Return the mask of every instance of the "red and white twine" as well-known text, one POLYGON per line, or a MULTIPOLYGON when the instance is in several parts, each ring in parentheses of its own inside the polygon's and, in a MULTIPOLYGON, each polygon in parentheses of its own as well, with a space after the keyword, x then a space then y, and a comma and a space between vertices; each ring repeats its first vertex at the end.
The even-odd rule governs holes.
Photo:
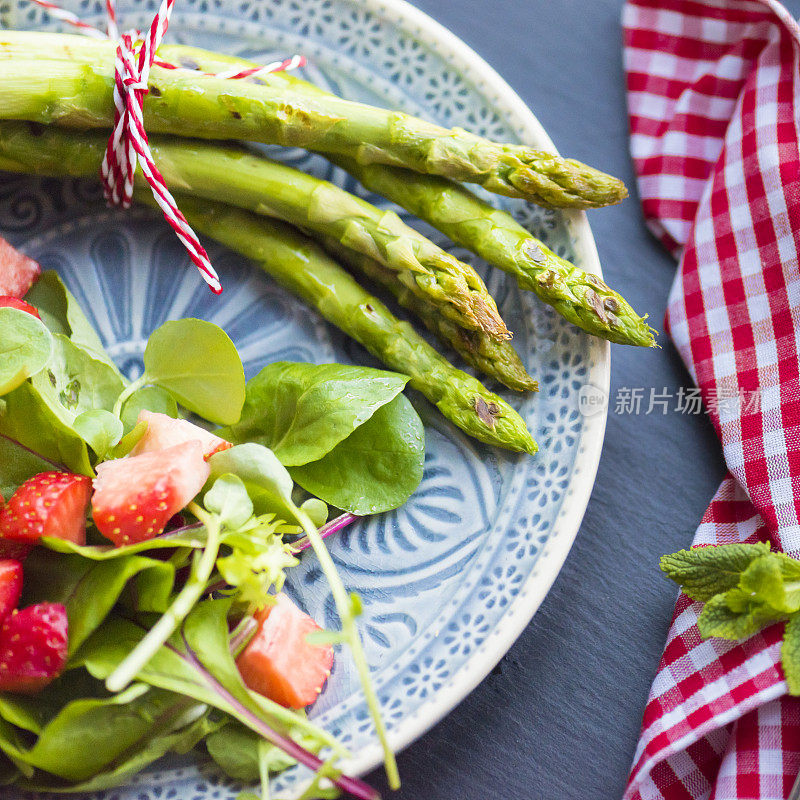
MULTIPOLYGON (((163 0, 146 34, 133 30, 120 35, 116 17, 115 0, 106 0, 107 20, 105 33, 84 22, 76 15, 46 0, 31 0, 55 18, 70 24, 86 35, 117 40, 114 97, 115 110, 113 131, 109 139, 100 170, 106 200, 110 204, 128 208, 131 204, 135 172, 138 164, 168 222, 186 248, 190 257, 213 292, 220 293, 222 289, 218 276, 197 236, 178 207, 153 159, 144 125, 143 102, 148 90, 148 79, 152 65, 168 69, 179 69, 175 65, 156 59, 155 54, 167 30, 174 0, 163 0)), ((296 56, 262 66, 244 69, 237 68, 214 74, 217 78, 240 79, 266 73, 298 68, 306 63, 304 57, 296 56)))

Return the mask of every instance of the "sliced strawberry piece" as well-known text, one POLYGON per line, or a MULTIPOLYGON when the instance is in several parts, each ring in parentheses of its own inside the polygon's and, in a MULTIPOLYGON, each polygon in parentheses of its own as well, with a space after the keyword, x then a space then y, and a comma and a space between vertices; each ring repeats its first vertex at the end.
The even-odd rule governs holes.
POLYGON ((0 513, 0 538, 34 545, 43 536, 59 538, 79 544, 85 544, 86 512, 90 495, 91 481, 88 477, 65 472, 52 471, 38 474, 28 480, 20 486, 0 513))
POLYGON ((255 615, 259 626, 251 640, 235 661, 245 684, 251 689, 288 708, 301 709, 315 701, 330 674, 334 655, 331 645, 311 645, 306 640, 307 633, 322 630, 311 617, 299 609, 284 593, 277 595, 277 604, 266 607, 255 615))
POLYGON ((92 501, 94 521, 101 533, 118 546, 146 540, 161 533, 173 515, 182 510, 199 492, 209 477, 210 469, 204 458, 203 447, 199 441, 189 441, 164 450, 108 461, 98 465, 92 501))
POLYGON ((216 452, 232 447, 231 443, 186 420, 175 419, 165 414, 143 410, 139 413, 137 423, 146 422, 148 427, 144 435, 129 454, 135 456, 143 453, 161 451, 189 441, 199 441, 203 448, 204 455, 207 459, 216 452))
POLYGON ((0 564, 0 620, 4 619, 16 608, 21 594, 23 582, 23 570, 20 561, 12 559, 1 559, 0 564))
POLYGON ((60 674, 66 664, 68 645, 68 630, 67 613, 64 605, 52 603, 40 603, 15 612, 4 620, 0 629, 0 691, 24 693, 34 693, 42 689, 60 674))
POLYGON ((15 297, 9 296, 0 296, 0 308, 4 307, 8 307, 27 312, 39 319, 41 318, 37 309, 28 303, 15 297))
POLYGON ((13 297, 21 299, 27 292, 39 276, 41 272, 40 264, 19 252, 5 240, 0 237, 0 295, 13 297))

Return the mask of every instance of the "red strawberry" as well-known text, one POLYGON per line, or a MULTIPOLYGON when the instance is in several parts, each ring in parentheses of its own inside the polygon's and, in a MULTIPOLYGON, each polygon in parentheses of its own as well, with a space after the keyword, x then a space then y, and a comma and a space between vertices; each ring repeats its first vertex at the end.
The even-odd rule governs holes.
POLYGON ((41 269, 37 262, 21 253, 14 248, 5 240, 0 237, 0 295, 22 298, 27 292, 39 276, 41 269))
POLYGON ((60 674, 67 660, 68 638, 68 625, 66 609, 62 604, 40 603, 12 613, 5 619, 0 628, 0 691, 24 693, 34 693, 42 689, 60 674))
POLYGON ((3 558, 0 562, 0 620, 5 619, 16 607, 22 590, 23 578, 22 564, 16 560, 3 558))
POLYGON ((307 614, 299 609, 286 594, 281 593, 276 596, 276 603, 257 612, 255 616, 259 627, 245 648, 237 658, 236 663, 245 684, 251 689, 286 707, 300 709, 315 701, 330 674, 334 657, 333 648, 329 645, 310 645, 305 637, 310 633, 321 630, 320 626, 307 614))
POLYGON ((208 478, 210 469, 204 458, 203 447, 199 441, 189 441, 164 450, 104 462, 98 465, 92 501, 94 522, 102 534, 119 546, 149 539, 161 533, 173 515, 183 509, 199 492, 208 478))
POLYGON ((89 498, 91 481, 88 477, 64 472, 53 471, 38 474, 21 485, 0 513, 0 538, 34 545, 43 536, 59 538, 85 545, 86 510, 89 498))
POLYGON ((27 312, 39 319, 41 318, 37 309, 28 303, 12 296, 0 296, 0 308, 4 307, 8 307, 27 312))
POLYGON ((232 444, 196 425, 186 420, 175 419, 165 414, 146 410, 141 410, 137 422, 146 422, 148 427, 143 437, 137 443, 129 455, 135 456, 148 452, 160 451, 188 441, 198 441, 202 446, 206 459, 215 453, 230 448, 232 444))

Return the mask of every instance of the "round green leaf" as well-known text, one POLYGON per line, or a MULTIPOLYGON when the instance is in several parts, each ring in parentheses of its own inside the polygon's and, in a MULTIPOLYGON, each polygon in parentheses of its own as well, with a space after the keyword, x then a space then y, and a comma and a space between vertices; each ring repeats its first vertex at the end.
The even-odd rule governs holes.
POLYGON ((323 458, 318 461, 289 469, 292 478, 307 491, 331 505, 358 515, 367 515, 391 510, 403 504, 418 486, 422 478, 424 462, 424 428, 413 407, 404 395, 400 394, 389 403, 378 409, 373 416, 323 458))
POLYGON ((305 512, 317 528, 322 527, 327 521, 329 514, 329 510, 327 504, 323 501, 314 497, 306 499, 300 506, 300 509, 305 512))
POLYGON ((143 410, 165 414, 173 418, 178 418, 178 410, 176 402, 170 393, 160 386, 144 386, 131 394, 124 402, 120 416, 126 431, 130 431, 137 425, 139 413, 143 410))
POLYGON ((295 466, 319 460, 373 415, 377 409, 388 403, 401 392, 408 381, 408 376, 371 368, 338 364, 315 364, 284 362, 276 362, 266 366, 247 383, 245 403, 238 423, 217 433, 235 443, 254 441, 270 448, 285 466, 295 466))
POLYGON ((42 370, 49 360, 52 349, 52 336, 43 323, 33 315, 17 309, 2 307, 0 311, 0 396, 12 391, 30 377, 42 370))
POLYGON ((190 318, 165 323, 151 335, 144 353, 145 373, 149 382, 164 387, 183 406, 210 421, 222 425, 235 423, 239 419, 245 396, 245 381, 242 363, 234 344, 222 329, 210 322, 190 318))
POLYGON ((77 416, 72 425, 73 429, 86 441, 98 457, 104 458, 112 448, 119 443, 123 435, 123 425, 119 418, 109 411, 102 409, 90 409, 77 416))

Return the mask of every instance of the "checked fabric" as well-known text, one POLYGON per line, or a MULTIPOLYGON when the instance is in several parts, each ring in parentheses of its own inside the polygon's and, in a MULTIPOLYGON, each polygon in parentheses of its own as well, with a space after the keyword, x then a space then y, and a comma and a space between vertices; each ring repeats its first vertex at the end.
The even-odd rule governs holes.
MULTIPOLYGON (((679 261, 665 324, 689 371, 701 391, 722 444, 728 472, 696 532, 694 544, 764 541, 800 558, 800 136, 800 27, 776 0, 628 0, 623 11, 624 51, 633 156, 644 214, 653 232, 679 261)), ((787 696, 780 664, 781 625, 739 643, 700 639, 696 624, 699 606, 680 595, 660 666, 649 696, 625 800, 760 800, 786 798, 800 769, 800 699, 787 696)))

